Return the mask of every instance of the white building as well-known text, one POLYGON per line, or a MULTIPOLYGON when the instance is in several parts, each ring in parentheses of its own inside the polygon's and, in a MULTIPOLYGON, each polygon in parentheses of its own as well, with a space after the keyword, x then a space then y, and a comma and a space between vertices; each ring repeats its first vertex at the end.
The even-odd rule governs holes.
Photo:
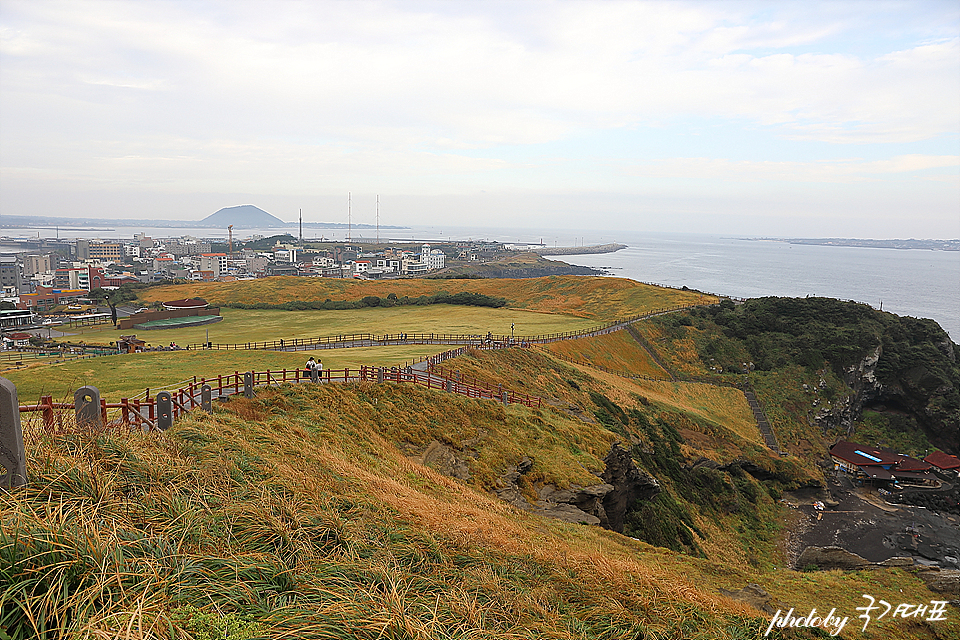
POLYGON ((200 255, 200 262, 199 267, 201 271, 213 271, 214 277, 218 277, 227 272, 227 255, 223 253, 208 253, 200 255))
POLYGON ((431 250, 429 244, 424 244, 421 248, 420 261, 426 265, 426 269, 431 271, 444 268, 445 262, 445 254, 441 251, 437 249, 431 250))

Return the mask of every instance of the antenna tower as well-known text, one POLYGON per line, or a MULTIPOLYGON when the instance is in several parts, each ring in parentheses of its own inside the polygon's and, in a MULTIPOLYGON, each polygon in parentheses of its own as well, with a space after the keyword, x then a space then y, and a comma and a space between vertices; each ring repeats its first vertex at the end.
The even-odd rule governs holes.
POLYGON ((303 239, 302 218, 302 207, 299 211, 299 229, 300 241, 301 247, 303 244, 303 239))
POLYGON ((348 234, 347 238, 348 242, 352 242, 352 205, 351 194, 352 193, 348 192, 348 234))
POLYGON ((229 245, 229 257, 232 261, 233 257, 233 246, 232 233, 233 225, 228 225, 229 245))
POLYGON ((377 195, 376 204, 376 226, 377 224, 376 233, 376 241, 379 246, 380 241, 379 228, 379 195, 377 195))

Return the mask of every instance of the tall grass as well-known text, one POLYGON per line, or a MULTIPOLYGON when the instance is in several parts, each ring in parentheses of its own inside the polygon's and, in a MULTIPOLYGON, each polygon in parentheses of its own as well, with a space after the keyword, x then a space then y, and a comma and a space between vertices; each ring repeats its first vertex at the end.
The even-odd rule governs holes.
MULTIPOLYGON (((548 414, 411 387, 360 384, 323 386, 289 385, 219 405, 214 414, 193 413, 165 434, 72 428, 49 434, 28 426, 30 485, 0 498, 0 629, 12 638, 423 638, 756 638, 766 625, 757 612, 719 595, 716 590, 759 580, 781 600, 849 597, 867 587, 861 580, 775 584, 747 567, 723 566, 657 549, 604 530, 549 521, 518 511, 483 492, 486 479, 520 453, 553 462, 561 471, 543 470, 544 479, 561 480, 564 459, 577 467, 590 449, 602 452, 610 436, 597 426, 548 414), (467 459, 475 476, 469 485, 412 462, 399 448, 441 439, 467 459)), ((868 585, 877 597, 923 600, 919 581, 905 576, 901 585, 868 585)))

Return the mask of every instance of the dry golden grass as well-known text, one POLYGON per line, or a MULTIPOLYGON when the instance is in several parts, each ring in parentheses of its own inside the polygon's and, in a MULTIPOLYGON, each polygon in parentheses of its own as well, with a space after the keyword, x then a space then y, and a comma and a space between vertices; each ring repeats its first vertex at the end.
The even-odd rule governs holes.
POLYGON ((542 278, 516 279, 407 279, 384 281, 367 281, 327 278, 276 277, 229 283, 198 283, 152 288, 144 293, 144 301, 169 300, 190 297, 202 297, 212 304, 271 302, 342 300, 353 301, 372 295, 382 297, 394 292, 398 297, 417 297, 442 291, 457 293, 462 291, 507 298, 508 306, 539 312, 576 316, 607 321, 674 306, 715 303, 717 298, 692 292, 656 287, 626 279, 589 276, 551 276, 542 278))
POLYGON ((390 366, 399 365, 444 351, 446 347, 434 345, 412 345, 406 346, 365 347, 349 349, 326 349, 307 352, 243 351, 172 351, 117 355, 58 363, 41 364, 4 374, 17 385, 21 403, 34 403, 41 395, 52 395, 58 403, 63 397, 72 402, 73 392, 82 385, 96 386, 103 396, 116 403, 122 397, 135 397, 147 388, 157 390, 179 383, 188 378, 213 378, 239 371, 292 370, 300 368, 311 355, 320 360, 326 369, 358 368, 362 365, 390 366))
MULTIPOLYGON (((184 638, 183 607, 186 603, 222 622, 234 614, 253 635, 277 638, 587 638, 756 638, 765 626, 764 618, 744 604, 721 597, 717 590, 757 582, 790 607, 843 606, 851 613, 865 591, 889 600, 920 602, 931 599, 921 582, 910 574, 764 574, 741 564, 696 559, 646 545, 605 530, 545 520, 516 510, 472 487, 410 461, 398 448, 406 439, 401 423, 384 424, 384 416, 406 415, 411 433, 428 426, 422 437, 470 438, 476 425, 491 430, 490 446, 508 447, 504 433, 540 432, 536 413, 410 387, 364 384, 284 387, 264 391, 254 401, 237 398, 210 415, 195 413, 166 434, 116 433, 28 434, 31 486, 2 496, 0 552, 8 628, 16 611, 26 611, 53 624, 47 638, 184 638), (470 420, 436 423, 436 415, 470 415, 470 420), (11 599, 22 585, 32 591, 11 599)), ((586 443, 600 436, 593 426, 571 423, 586 443)))
POLYGON ((657 378, 669 378, 669 374, 656 364, 642 346, 636 342, 626 330, 616 332, 599 336, 575 339, 545 344, 541 348, 560 357, 606 368, 612 371, 632 375, 657 378))

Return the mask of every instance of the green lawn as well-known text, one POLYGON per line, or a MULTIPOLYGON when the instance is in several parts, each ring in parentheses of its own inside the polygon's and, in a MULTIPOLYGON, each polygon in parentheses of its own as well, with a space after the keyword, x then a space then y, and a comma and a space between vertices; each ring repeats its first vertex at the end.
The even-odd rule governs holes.
POLYGON ((393 366, 444 351, 446 347, 435 345, 406 345, 347 349, 329 349, 305 352, 243 351, 173 351, 109 356, 55 364, 42 364, 18 371, 8 371, 2 374, 17 385, 20 404, 34 404, 41 395, 52 395, 56 401, 72 401, 74 391, 85 384, 94 386, 112 403, 123 397, 133 397, 149 388, 156 390, 194 376, 210 378, 236 371, 292 369, 302 367, 309 355, 319 358, 327 369, 357 368, 361 365, 393 366))
MULTIPOLYGON (((509 335, 514 322, 517 337, 575 330, 598 325, 596 320, 518 310, 448 305, 431 305, 345 310, 323 310, 297 311, 221 309, 224 320, 219 323, 197 327, 151 331, 127 330, 122 334, 134 334, 154 345, 164 345, 175 342, 181 345, 205 342, 208 330, 210 342, 230 344, 270 340, 362 333, 386 334, 405 333, 485 334, 489 333, 509 335)), ((97 326, 70 333, 70 339, 94 343, 110 343, 122 333, 111 326, 97 326)))

